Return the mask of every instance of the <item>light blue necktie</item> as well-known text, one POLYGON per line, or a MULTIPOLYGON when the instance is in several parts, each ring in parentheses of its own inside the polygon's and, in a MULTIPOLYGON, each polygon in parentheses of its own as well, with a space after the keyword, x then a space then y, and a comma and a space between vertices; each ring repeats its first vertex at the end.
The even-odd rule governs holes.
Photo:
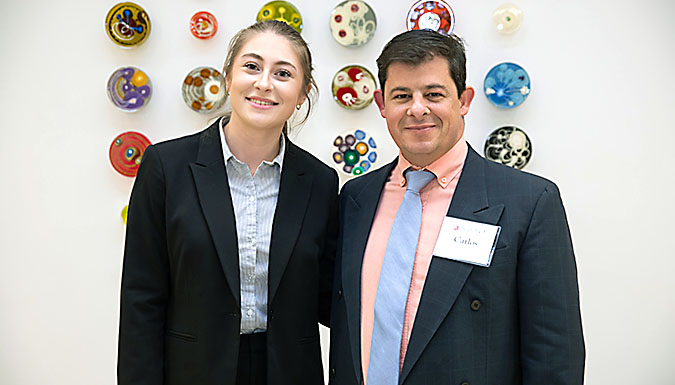
POLYGON ((434 178, 434 173, 424 170, 406 172, 407 188, 402 202, 395 217, 387 245, 380 275, 374 309, 374 321, 367 380, 367 385, 398 385, 399 372, 400 352, 405 309, 409 290, 421 224, 422 204, 419 191, 434 178))

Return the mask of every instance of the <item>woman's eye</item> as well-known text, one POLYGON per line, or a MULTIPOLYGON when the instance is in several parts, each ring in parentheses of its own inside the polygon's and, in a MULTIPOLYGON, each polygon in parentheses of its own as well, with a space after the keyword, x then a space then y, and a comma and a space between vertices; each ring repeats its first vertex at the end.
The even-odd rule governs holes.
POLYGON ((289 71, 285 70, 281 70, 278 72, 279 76, 284 77, 291 77, 291 73, 289 71))
POLYGON ((246 63, 244 66, 244 68, 251 70, 255 70, 259 67, 253 63, 246 63))

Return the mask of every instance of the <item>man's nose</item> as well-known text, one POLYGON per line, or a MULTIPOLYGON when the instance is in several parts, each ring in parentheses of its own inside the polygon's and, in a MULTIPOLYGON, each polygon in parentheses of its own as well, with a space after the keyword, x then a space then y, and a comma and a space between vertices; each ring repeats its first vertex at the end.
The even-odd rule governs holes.
POLYGON ((422 118, 430 112, 429 108, 427 106, 426 101, 422 94, 414 93, 412 97, 412 102, 408 110, 408 115, 412 116, 418 119, 422 118))

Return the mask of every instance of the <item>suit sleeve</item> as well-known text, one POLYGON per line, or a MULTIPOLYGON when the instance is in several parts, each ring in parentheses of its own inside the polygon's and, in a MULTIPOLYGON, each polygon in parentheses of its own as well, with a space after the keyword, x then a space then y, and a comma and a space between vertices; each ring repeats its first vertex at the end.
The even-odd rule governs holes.
POLYGON ((166 309, 169 292, 169 276, 168 257, 165 226, 165 183, 160 157, 153 145, 146 149, 133 187, 129 206, 122 276, 119 341, 118 352, 118 385, 162 385, 164 381, 164 334, 166 309))
POLYGON ((580 313, 576 264, 566 217, 558 189, 551 183, 542 192, 535 206, 529 226, 519 253, 518 266, 518 289, 521 337, 522 385, 560 385, 583 384, 585 352, 580 313))
POLYGON ((339 220, 338 213, 338 180, 337 173, 332 169, 332 177, 330 195, 329 201, 328 222, 325 238, 325 244, 320 263, 319 302, 319 322, 325 326, 330 327, 330 319, 331 311, 334 268, 335 264, 339 220))

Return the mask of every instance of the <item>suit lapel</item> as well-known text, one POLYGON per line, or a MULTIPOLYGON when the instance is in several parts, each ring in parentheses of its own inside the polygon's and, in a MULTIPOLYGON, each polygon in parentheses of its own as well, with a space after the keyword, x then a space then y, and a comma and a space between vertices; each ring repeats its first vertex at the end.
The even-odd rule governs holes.
POLYGON ((364 177, 367 181, 360 190, 345 198, 344 218, 342 226, 341 244, 342 250, 342 264, 341 269, 343 293, 346 306, 348 327, 351 350, 355 372, 360 382, 362 382, 360 334, 361 328, 361 270, 363 257, 371 228, 381 194, 388 177, 396 164, 396 160, 364 177), (344 229, 348 229, 350 236, 346 239, 344 235, 344 229))
POLYGON ((305 172, 305 166, 300 157, 297 147, 286 138, 287 147, 282 171, 277 205, 274 216, 270 247, 269 266, 269 295, 268 304, 271 304, 300 232, 312 189, 312 175, 305 172))
MULTIPOLYGON (((399 382, 402 383, 410 372, 440 325, 451 309, 471 272, 474 268, 473 265, 440 258, 432 258, 410 339, 399 382)), ((503 205, 490 207, 488 203, 484 166, 486 161, 469 146, 467 157, 447 215, 454 217, 482 223, 496 224, 501 216, 503 209, 503 205)))
POLYGON ((240 290, 237 233, 236 229, 235 218, 225 166, 223 158, 222 146, 220 142, 219 125, 219 119, 207 129, 201 133, 197 161, 190 164, 201 207, 209 229, 228 284, 235 299, 240 303, 240 290))

